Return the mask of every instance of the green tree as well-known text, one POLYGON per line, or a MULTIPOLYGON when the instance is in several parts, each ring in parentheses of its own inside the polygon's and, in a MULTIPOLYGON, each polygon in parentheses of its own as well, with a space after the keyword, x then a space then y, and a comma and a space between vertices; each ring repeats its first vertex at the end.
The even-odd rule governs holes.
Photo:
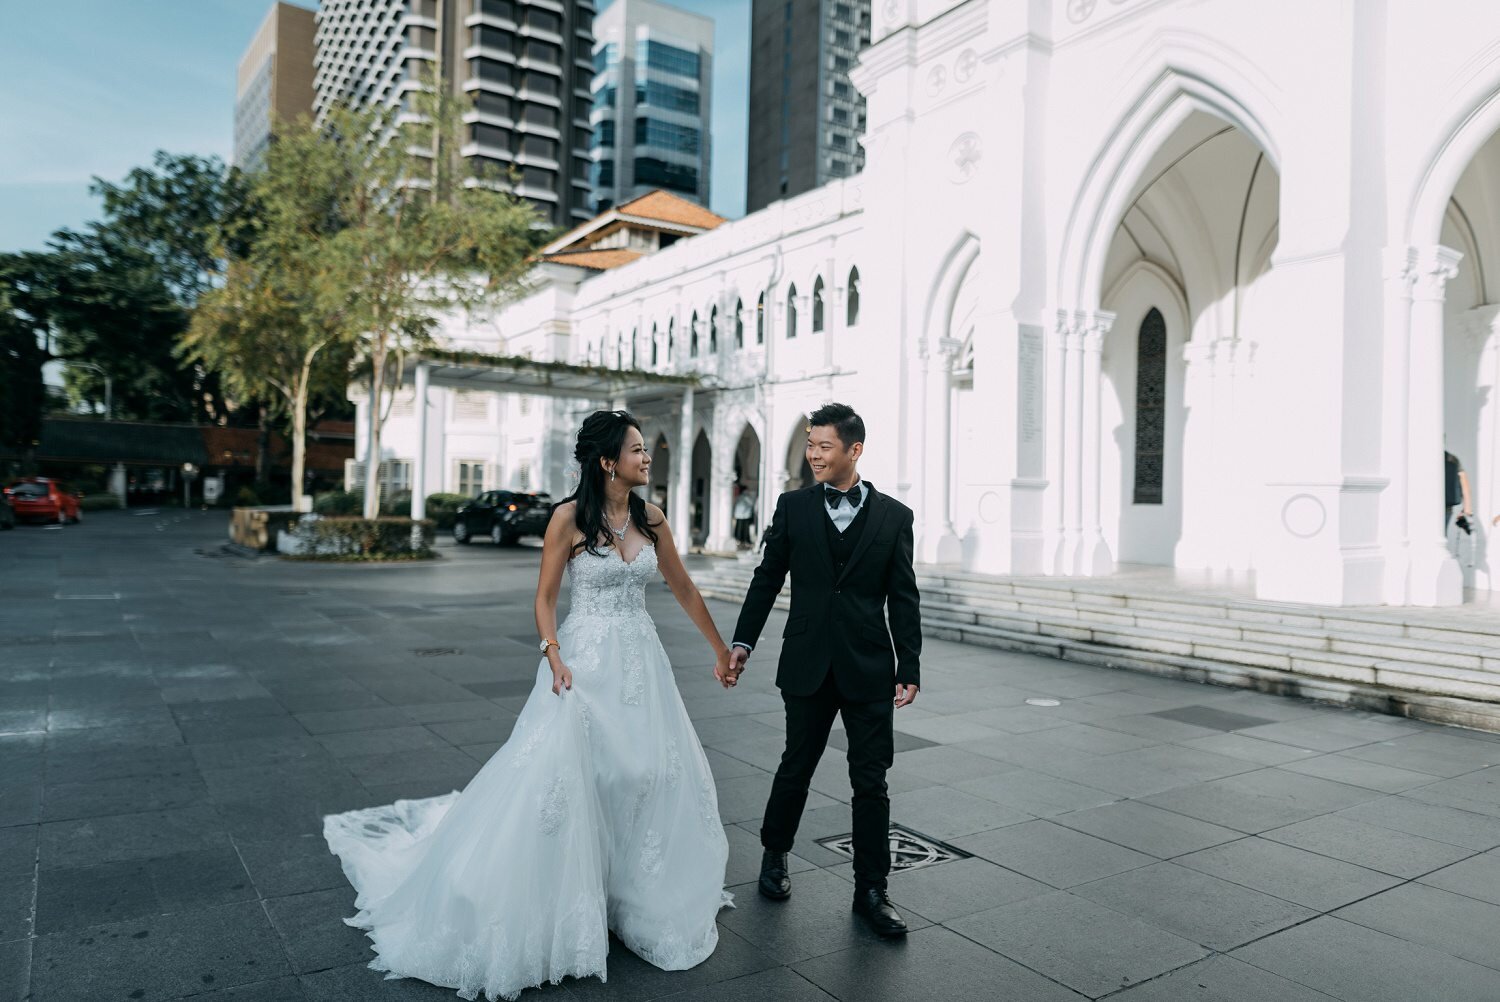
POLYGON ((370 417, 365 514, 378 514, 378 463, 382 427, 407 357, 430 345, 441 316, 494 303, 516 287, 537 240, 531 207, 496 188, 496 179, 469 174, 449 151, 459 149, 462 122, 448 110, 436 108, 423 125, 399 124, 379 113, 334 109, 318 129, 305 124, 283 127, 268 152, 263 169, 250 178, 244 220, 222 230, 217 248, 232 257, 223 288, 204 294, 182 352, 225 374, 235 391, 258 396, 273 388, 291 416, 297 477, 309 403, 333 381, 346 382, 351 358, 370 381, 370 417))
POLYGON ((47 357, 31 317, 17 307, 13 298, 14 291, 0 261, 0 451, 12 451, 22 458, 23 468, 30 466, 35 444, 39 440, 45 399, 42 368, 47 357))

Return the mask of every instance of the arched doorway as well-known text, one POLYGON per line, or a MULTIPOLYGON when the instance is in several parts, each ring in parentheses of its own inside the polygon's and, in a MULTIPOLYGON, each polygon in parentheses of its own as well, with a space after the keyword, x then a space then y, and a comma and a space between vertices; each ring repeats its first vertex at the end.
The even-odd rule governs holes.
POLYGON ((734 496, 732 515, 736 545, 739 549, 749 548, 759 535, 760 528, 757 522, 757 513, 762 493, 760 484, 761 468, 761 447, 760 440, 753 427, 747 424, 738 440, 734 456, 734 496))
POLYGON ((689 503, 691 507, 691 541, 693 546, 702 546, 707 539, 711 493, 712 459, 711 447, 706 433, 700 429, 694 444, 691 465, 689 503))
POLYGON ((1117 223, 1102 266, 1100 304, 1109 322, 1096 348, 1080 334, 1082 352, 1101 351, 1097 427, 1097 482, 1091 483, 1085 466, 1080 501, 1064 511, 1065 537, 1077 523, 1081 551, 1086 551, 1094 503, 1104 546, 1116 562, 1244 572, 1252 570, 1251 533, 1226 531, 1229 526, 1253 524, 1250 503, 1266 474, 1254 428, 1255 285, 1266 272, 1277 239, 1280 189, 1278 172, 1265 152, 1247 133, 1204 111, 1189 113, 1146 162, 1117 223))
POLYGON ((784 490, 795 490, 810 486, 815 482, 811 468, 806 459, 807 429, 807 415, 800 415, 788 441, 785 468, 785 481, 784 490))
POLYGON ((671 453, 665 434, 659 434, 652 451, 652 461, 649 488, 649 499, 659 507, 663 513, 669 515, 669 504, 671 496, 671 453))
POLYGON ((1500 511, 1500 221, 1500 131, 1483 144, 1461 174, 1448 201, 1441 230, 1440 246, 1462 254, 1443 290, 1443 436, 1445 452, 1452 455, 1462 470, 1474 517, 1465 520, 1469 532, 1456 525, 1461 508, 1455 508, 1445 525, 1445 539, 1450 553, 1458 560, 1464 588, 1487 592, 1500 591, 1500 563, 1492 536, 1500 527, 1491 524, 1500 511))

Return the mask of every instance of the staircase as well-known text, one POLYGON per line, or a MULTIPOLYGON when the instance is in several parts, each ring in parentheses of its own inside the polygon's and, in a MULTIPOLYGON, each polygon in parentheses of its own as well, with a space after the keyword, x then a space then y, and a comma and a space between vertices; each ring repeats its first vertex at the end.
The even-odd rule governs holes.
MULTIPOLYGON (((1322 700, 1437 722, 1500 732, 1500 612, 1472 609, 1329 608, 1268 602, 1238 595, 1146 584, 1125 577, 1087 580, 1035 577, 1005 578, 940 567, 918 567, 925 636, 1179 678, 1322 700)), ((694 574, 703 595, 735 602, 742 600, 756 564, 743 560, 718 560, 694 574)), ((789 588, 777 602, 786 609, 789 588)))

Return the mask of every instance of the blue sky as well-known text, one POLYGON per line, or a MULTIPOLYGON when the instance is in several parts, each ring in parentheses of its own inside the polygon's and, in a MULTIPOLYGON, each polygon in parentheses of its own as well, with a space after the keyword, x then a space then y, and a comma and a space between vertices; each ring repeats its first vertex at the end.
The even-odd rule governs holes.
MULTIPOLYGON (((87 192, 93 175, 116 181, 134 166, 149 164, 156 149, 228 158, 232 148, 235 67, 271 3, 265 0, 0 0, 0 252, 43 249, 50 234, 61 227, 78 227, 99 214, 99 202, 87 192)), ((674 5, 711 17, 716 21, 711 209, 735 218, 743 214, 748 83, 749 0, 674 0, 674 5)))

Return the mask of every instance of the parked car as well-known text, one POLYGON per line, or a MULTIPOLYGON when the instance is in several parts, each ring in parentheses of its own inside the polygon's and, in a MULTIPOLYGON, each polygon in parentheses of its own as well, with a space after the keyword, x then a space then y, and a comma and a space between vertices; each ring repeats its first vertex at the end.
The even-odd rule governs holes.
POLYGON ((462 545, 487 536, 497 545, 511 545, 524 536, 543 536, 550 519, 552 502, 548 493, 496 490, 486 492, 457 508, 453 530, 454 540, 462 545))
POLYGON ((10 503, 16 519, 35 518, 59 524, 66 522, 76 523, 81 521, 80 495, 61 482, 50 478, 24 478, 3 489, 10 503))
POLYGON ((0 530, 15 528, 16 518, 14 508, 11 503, 8 493, 0 493, 0 530))

